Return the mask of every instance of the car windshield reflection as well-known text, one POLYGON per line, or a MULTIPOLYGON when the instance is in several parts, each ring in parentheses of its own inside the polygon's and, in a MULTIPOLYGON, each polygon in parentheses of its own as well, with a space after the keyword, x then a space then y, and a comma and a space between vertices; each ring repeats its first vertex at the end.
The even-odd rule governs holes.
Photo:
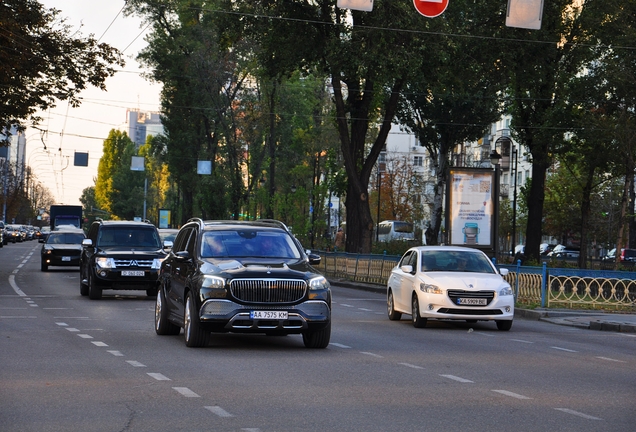
POLYGON ((291 237, 283 233, 242 230, 240 231, 218 231, 206 232, 203 236, 201 244, 201 254, 202 258, 245 258, 243 257, 298 259, 301 257, 299 252, 293 242, 291 237))
POLYGON ((482 253, 476 253, 460 251, 428 251, 423 253, 422 252, 421 269, 422 272, 464 272, 487 273, 496 273, 487 258, 482 253))

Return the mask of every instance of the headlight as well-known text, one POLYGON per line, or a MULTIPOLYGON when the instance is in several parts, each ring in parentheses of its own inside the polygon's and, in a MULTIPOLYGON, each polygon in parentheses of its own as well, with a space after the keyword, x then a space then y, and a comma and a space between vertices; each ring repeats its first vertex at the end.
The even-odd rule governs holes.
POLYGON ((308 282, 308 285, 310 290, 316 290, 329 289, 330 285, 326 278, 322 276, 321 276, 310 279, 308 282))
POLYGON ((225 284, 225 279, 215 276, 204 275, 203 278, 202 284, 202 288, 224 288, 225 284))
POLYGON ((101 257, 103 258, 96 258, 95 262, 97 266, 103 269, 111 269, 116 268, 114 259, 112 258, 105 258, 101 257))
POLYGON ((166 259, 164 258, 154 258, 152 264, 151 269, 156 269, 156 270, 160 269, 161 265, 161 263, 166 259))
POLYGON ((420 289, 422 292, 436 294, 443 294, 443 290, 437 286, 435 285, 430 284, 420 283, 420 289))
POLYGON ((499 295, 502 296, 514 295, 512 288, 509 286, 503 288, 499 291, 499 295))
POLYGON ((44 250, 44 254, 48 254, 47 255, 52 253, 52 250, 47 248, 47 249, 44 250))

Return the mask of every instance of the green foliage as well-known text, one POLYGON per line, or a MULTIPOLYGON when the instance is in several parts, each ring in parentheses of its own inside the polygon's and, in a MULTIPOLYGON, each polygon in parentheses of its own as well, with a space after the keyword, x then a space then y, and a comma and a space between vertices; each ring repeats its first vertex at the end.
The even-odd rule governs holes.
POLYGON ((28 119, 36 125, 41 119, 35 115, 38 110, 45 110, 55 106, 57 102, 67 100, 72 107, 80 106, 81 100, 77 95, 89 85, 105 89, 105 80, 114 74, 113 65, 124 66, 119 52, 106 44, 99 43, 92 35, 86 38, 80 37, 63 20, 59 20, 59 11, 54 9, 46 9, 36 0, 5 0, 0 3, 0 80, 0 130, 10 130, 12 125, 23 125, 28 119))

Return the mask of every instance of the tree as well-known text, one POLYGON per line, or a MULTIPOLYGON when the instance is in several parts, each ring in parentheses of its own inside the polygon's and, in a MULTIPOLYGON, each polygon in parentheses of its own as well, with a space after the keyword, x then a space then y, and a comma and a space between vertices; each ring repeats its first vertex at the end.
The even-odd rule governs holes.
POLYGON ((12 125, 19 125, 21 130, 25 127, 24 122, 29 120, 36 125, 40 119, 35 112, 53 107, 57 102, 67 100, 72 107, 80 106, 81 101, 78 94, 89 85, 105 89, 105 80, 116 72, 111 65, 123 66, 124 63, 118 50, 98 41, 91 36, 85 38, 79 37, 59 16, 60 11, 55 9, 46 9, 35 0, 3 0, 0 4, 0 68, 0 130, 10 131, 12 125))

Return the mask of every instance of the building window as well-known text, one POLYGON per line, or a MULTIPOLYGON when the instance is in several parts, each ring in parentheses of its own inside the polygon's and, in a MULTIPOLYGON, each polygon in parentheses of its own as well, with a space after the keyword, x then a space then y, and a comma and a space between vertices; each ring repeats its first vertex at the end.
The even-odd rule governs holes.
POLYGON ((423 157, 421 156, 415 156, 414 159, 414 166, 419 166, 419 167, 423 166, 423 157))

